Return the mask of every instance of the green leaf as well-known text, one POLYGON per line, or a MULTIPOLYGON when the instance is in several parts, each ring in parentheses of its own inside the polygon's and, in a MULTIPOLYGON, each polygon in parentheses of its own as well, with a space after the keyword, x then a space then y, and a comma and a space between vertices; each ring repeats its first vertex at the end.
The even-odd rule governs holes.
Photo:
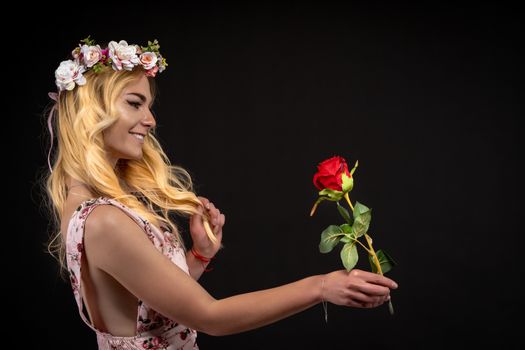
POLYGON ((358 202, 355 203, 353 214, 354 218, 354 222, 352 227, 353 229, 353 233, 357 238, 362 236, 368 231, 371 219, 371 209, 370 209, 358 202))
POLYGON ((326 199, 333 201, 339 201, 343 196, 343 192, 327 188, 326 188, 319 192, 319 196, 324 196, 328 197, 326 199))
POLYGON ((353 168, 350 172, 350 173, 352 177, 354 173, 357 168, 359 163, 358 164, 358 160, 357 159, 353 168))
POLYGON ((356 202, 354 206, 353 213, 354 219, 362 213, 363 213, 370 210, 370 208, 369 208, 363 204, 357 201, 356 202))
MULTIPOLYGON (((382 251, 383 250, 377 250, 376 253, 378 259, 383 273, 384 274, 391 270, 393 266, 397 265, 397 264, 387 253, 382 251)), ((378 272, 373 260, 373 256, 369 254, 369 261, 371 265, 373 273, 377 273, 378 272)))
POLYGON ((353 187, 354 181, 352 177, 347 175, 344 173, 342 173, 342 190, 345 194, 346 193, 351 191, 353 187))
POLYGON ((355 242, 350 242, 352 243, 346 243, 343 247, 341 251, 341 259, 343 263, 343 264, 347 271, 351 271, 354 268, 358 261, 358 254, 355 242))
POLYGON ((344 235, 340 227, 336 225, 330 225, 322 232, 321 236, 321 240, 319 245, 319 249, 321 253, 328 253, 338 244, 340 240, 344 235))
POLYGON ((353 240, 349 234, 346 234, 341 238, 340 242, 344 243, 348 243, 353 241, 353 240))
POLYGON ((86 38, 79 41, 84 44, 89 46, 93 46, 95 45, 95 41, 94 40, 90 38, 90 35, 86 38))
POLYGON ((337 203, 337 208, 339 212, 345 221, 350 225, 352 225, 353 221, 353 219, 351 218, 349 213, 347 209, 340 205, 339 201, 335 203, 337 203))
POLYGON ((347 224, 344 224, 339 226, 344 233, 352 233, 352 228, 351 226, 347 224))
POLYGON ((393 267, 397 265, 395 261, 389 254, 384 251, 380 250, 379 249, 376 253, 378 256, 381 266, 383 273, 390 271, 393 267))
POLYGON ((149 41, 147 46, 141 46, 141 50, 144 52, 153 52, 157 54, 159 53, 160 46, 157 39, 156 38, 153 42, 149 41))

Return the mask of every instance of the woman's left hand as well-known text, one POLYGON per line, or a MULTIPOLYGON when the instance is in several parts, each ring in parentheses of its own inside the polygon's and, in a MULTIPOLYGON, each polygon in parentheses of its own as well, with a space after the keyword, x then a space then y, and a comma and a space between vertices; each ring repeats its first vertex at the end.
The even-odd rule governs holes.
POLYGON ((222 235, 222 228, 225 223, 225 215, 220 212, 207 198, 202 197, 198 197, 204 207, 199 207, 199 212, 202 214, 206 209, 211 219, 210 225, 217 239, 216 243, 211 242, 206 233, 203 223, 202 215, 195 214, 196 215, 191 216, 189 223, 190 232, 193 243, 193 248, 200 254, 208 258, 212 258, 221 247, 222 235))

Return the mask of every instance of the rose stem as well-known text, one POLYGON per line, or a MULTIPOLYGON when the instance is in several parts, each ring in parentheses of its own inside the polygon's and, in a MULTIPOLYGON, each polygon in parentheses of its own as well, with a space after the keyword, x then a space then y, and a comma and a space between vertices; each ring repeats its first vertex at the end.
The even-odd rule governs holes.
POLYGON ((310 215, 311 216, 313 216, 319 203, 319 201, 316 201, 311 210, 310 215))
POLYGON ((348 192, 344 194, 344 196, 349 205, 353 212, 354 208, 349 198, 348 192))
MULTIPOLYGON (((383 273, 378 259, 375 251, 372 246, 372 242, 371 237, 367 234, 365 234, 365 237, 370 248, 371 253, 372 251, 372 256, 378 272, 383 277, 383 273)), ((394 312, 394 311, 391 299, 387 302, 389 302, 389 311, 392 316, 394 312)))

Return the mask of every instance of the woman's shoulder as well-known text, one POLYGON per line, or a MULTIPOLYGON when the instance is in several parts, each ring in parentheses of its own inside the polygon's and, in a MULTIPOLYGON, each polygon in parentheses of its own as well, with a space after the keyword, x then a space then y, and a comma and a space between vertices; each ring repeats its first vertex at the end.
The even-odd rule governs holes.
POLYGON ((109 201, 98 201, 86 204, 86 208, 91 207, 89 218, 86 218, 86 230, 95 231, 106 228, 117 229, 125 222, 130 220, 129 215, 125 213, 119 205, 109 201), (99 204, 95 206, 94 204, 99 204))
MULTIPOLYGON (((76 207, 75 212, 81 214, 80 217, 83 218, 87 218, 88 213, 92 216, 90 213, 96 210, 97 212, 114 211, 118 210, 127 212, 131 213, 133 211, 122 203, 115 199, 103 196, 98 197, 94 197, 80 201, 73 202, 73 207, 76 207), (106 208, 104 209, 98 209, 100 208, 106 208), (112 207, 114 209, 108 209, 112 207)), ((95 216, 101 216, 100 214, 95 216)))
POLYGON ((138 214, 122 203, 117 200, 106 197, 98 197, 84 202, 79 206, 78 210, 85 213, 85 224, 86 228, 95 231, 102 229, 118 229, 124 224, 135 222, 142 222, 142 221, 138 214), (89 220, 87 217, 89 214, 89 220))
POLYGON ((151 231, 155 226, 148 221, 143 215, 116 199, 105 197, 99 197, 86 200, 80 204, 76 210, 77 215, 72 215, 76 222, 77 227, 83 226, 84 235, 92 238, 100 235, 103 240, 111 239, 114 236, 118 236, 121 234, 126 234, 131 229, 136 232, 147 233, 149 238, 153 239, 151 231))
POLYGON ((130 241, 131 236, 144 236, 142 228, 138 224, 137 219, 133 217, 133 213, 129 212, 124 205, 120 204, 116 201, 112 200, 107 201, 103 200, 98 200, 90 211, 88 217, 85 218, 84 235, 84 239, 87 245, 90 244, 99 247, 95 250, 108 251, 107 248, 130 241))
POLYGON ((111 226, 116 227, 127 220, 133 215, 132 211, 127 208, 121 203, 113 199, 101 196, 82 200, 66 200, 64 213, 62 225, 67 225, 71 230, 71 224, 74 227, 80 227, 84 226, 88 231, 97 231, 98 229, 107 228, 111 226))

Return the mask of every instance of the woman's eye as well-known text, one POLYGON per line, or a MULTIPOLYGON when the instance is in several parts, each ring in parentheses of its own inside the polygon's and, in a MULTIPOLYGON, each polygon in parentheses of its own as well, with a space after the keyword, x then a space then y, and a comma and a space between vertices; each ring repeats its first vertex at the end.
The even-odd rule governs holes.
POLYGON ((139 109, 141 105, 141 103, 140 102, 128 101, 127 101, 129 105, 130 105, 136 109, 139 109))

